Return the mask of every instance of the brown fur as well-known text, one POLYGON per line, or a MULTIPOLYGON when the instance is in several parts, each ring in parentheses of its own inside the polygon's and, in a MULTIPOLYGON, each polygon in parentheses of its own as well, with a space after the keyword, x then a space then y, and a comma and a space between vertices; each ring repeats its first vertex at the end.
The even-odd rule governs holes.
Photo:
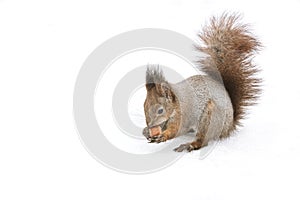
POLYGON ((240 16, 235 14, 230 15, 225 13, 219 18, 215 17, 211 18, 210 23, 204 27, 199 36, 203 43, 203 46, 197 46, 196 48, 208 56, 199 61, 203 66, 204 71, 213 78, 219 81, 218 76, 218 72, 220 73, 226 89, 230 96, 234 111, 234 123, 232 129, 234 129, 240 124, 240 120, 244 118, 246 107, 255 103, 260 93, 260 87, 261 79, 255 77, 255 74, 259 71, 252 62, 254 54, 260 49, 261 45, 259 41, 249 32, 248 25, 240 24, 239 22, 240 16))
POLYGON ((161 105, 164 109, 164 113, 161 117, 164 121, 172 118, 172 120, 169 120, 168 123, 167 129, 162 132, 158 137, 151 137, 151 133, 147 133, 147 138, 151 138, 151 142, 163 142, 169 139, 175 138, 180 126, 180 120, 181 122, 180 115, 180 109, 178 100, 174 94, 168 82, 164 78, 163 73, 157 67, 156 69, 152 68, 148 68, 146 74, 146 81, 147 97, 144 103, 144 109, 146 118, 146 122, 148 127, 157 126, 157 124, 150 124, 155 120, 150 117, 154 115, 148 112, 158 109, 154 105, 161 105), (177 112, 176 113, 175 117, 171 117, 173 112, 177 112))

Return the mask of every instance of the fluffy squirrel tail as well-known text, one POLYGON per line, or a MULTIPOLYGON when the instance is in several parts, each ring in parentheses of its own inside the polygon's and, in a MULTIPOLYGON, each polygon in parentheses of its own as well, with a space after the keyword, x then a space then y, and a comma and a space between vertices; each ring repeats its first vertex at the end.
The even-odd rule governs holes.
POLYGON ((254 56, 260 48, 261 46, 260 42, 251 33, 247 24, 243 24, 239 22, 241 17, 237 14, 231 14, 225 13, 219 17, 212 17, 207 25, 205 25, 202 32, 198 34, 203 44, 204 45, 195 47, 206 55, 199 62, 203 67, 204 72, 213 78, 218 80, 218 74, 220 73, 225 87, 230 96, 234 111, 234 118, 233 129, 240 125, 240 120, 244 118, 247 106, 255 104, 256 101, 259 96, 261 79, 255 77, 256 73, 259 71, 252 62, 254 56))

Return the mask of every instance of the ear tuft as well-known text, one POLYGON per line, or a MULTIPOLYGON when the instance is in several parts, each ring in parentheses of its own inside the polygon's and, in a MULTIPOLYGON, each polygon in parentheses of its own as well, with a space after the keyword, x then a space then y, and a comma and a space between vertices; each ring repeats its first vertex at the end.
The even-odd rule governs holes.
POLYGON ((155 66, 156 65, 148 65, 146 73, 146 89, 149 90, 155 87, 156 84, 159 84, 163 82, 166 82, 162 71, 160 70, 159 65, 155 66))

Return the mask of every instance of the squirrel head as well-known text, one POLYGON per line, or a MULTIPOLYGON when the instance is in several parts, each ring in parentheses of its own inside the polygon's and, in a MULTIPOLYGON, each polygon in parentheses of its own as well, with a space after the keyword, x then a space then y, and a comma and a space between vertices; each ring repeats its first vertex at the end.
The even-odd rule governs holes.
POLYGON ((171 85, 166 81, 162 72, 159 68, 153 68, 148 67, 146 73, 146 84, 147 94, 146 99, 144 103, 144 109, 146 120, 147 125, 149 129, 156 127, 159 127, 159 131, 163 131, 167 129, 169 124, 169 120, 176 115, 176 109, 178 106, 178 100, 173 90, 171 85))

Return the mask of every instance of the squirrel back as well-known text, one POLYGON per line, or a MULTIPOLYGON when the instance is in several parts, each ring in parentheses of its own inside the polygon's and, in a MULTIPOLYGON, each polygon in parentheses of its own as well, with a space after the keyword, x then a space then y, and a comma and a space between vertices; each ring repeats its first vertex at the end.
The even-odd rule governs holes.
POLYGON ((255 74, 259 71, 252 62, 253 57, 260 48, 261 46, 260 42, 250 33, 248 25, 239 23, 240 15, 224 13, 221 17, 212 17, 209 22, 198 35, 203 43, 203 46, 196 46, 197 49, 207 55, 207 56, 198 61, 202 66, 203 71, 207 73, 212 78, 220 82, 222 81, 230 97, 232 103, 234 114, 233 129, 240 125, 240 121, 245 115, 246 107, 254 104, 259 96, 261 79, 255 77, 255 74), (221 79, 217 77, 221 76, 221 79))

